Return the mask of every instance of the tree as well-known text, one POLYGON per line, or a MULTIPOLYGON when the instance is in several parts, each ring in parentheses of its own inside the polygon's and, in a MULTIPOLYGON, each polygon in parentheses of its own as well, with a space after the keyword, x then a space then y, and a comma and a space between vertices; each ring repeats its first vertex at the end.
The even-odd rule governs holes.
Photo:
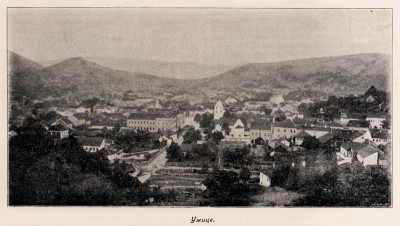
POLYGON ((272 115, 270 114, 274 111, 270 108, 268 108, 264 105, 263 104, 260 108, 260 111, 265 113, 265 115, 272 115))
POLYGON ((211 114, 209 114, 205 113, 204 115, 203 113, 200 123, 200 127, 203 128, 208 128, 213 129, 214 127, 214 116, 211 114))
POLYGON ((229 111, 231 110, 227 109, 224 111, 223 117, 232 117, 234 114, 229 111))
POLYGON ((306 136, 303 138, 303 142, 300 146, 308 150, 314 150, 320 148, 322 144, 320 142, 315 136, 306 136))
POLYGON ((213 174, 205 179, 204 183, 207 187, 207 191, 206 196, 211 202, 212 206, 245 206, 250 204, 250 200, 251 190, 248 184, 244 181, 240 179, 238 173, 231 171, 225 171, 215 170, 213 174))
POLYGON ((178 144, 174 142, 172 142, 170 146, 167 149, 167 158, 171 161, 181 161, 182 159, 182 153, 178 144))
POLYGON ((229 123, 225 122, 222 124, 222 130, 225 131, 226 134, 229 134, 230 132, 230 128, 229 123))
POLYGON ((361 127, 368 128, 370 126, 370 122, 366 120, 366 116, 363 116, 359 121, 360 128, 361 127))
POLYGON ((382 128, 386 129, 390 129, 390 118, 387 118, 387 119, 383 121, 382 126, 382 128))
POLYGON ((297 110, 299 110, 297 111, 303 114, 307 113, 308 111, 308 107, 306 103, 302 103, 298 106, 297 110))
POLYGON ((92 113, 94 109, 93 109, 95 105, 99 103, 100 101, 101 100, 96 97, 94 97, 92 98, 83 100, 81 103, 82 105, 90 108, 91 110, 92 113))
POLYGON ((254 156, 250 155, 250 149, 246 147, 242 147, 244 148, 236 148, 233 150, 227 149, 227 148, 223 150, 223 156, 224 162, 226 165, 230 165, 235 167, 239 167, 252 164, 252 163, 254 160, 254 156))
POLYGON ((199 130, 194 130, 192 127, 190 130, 189 128, 189 132, 188 130, 183 136, 183 140, 184 138, 183 144, 189 144, 194 142, 198 142, 197 141, 202 139, 202 138, 201 134, 199 130))
POLYGON ((219 144, 222 139, 224 139, 224 137, 222 133, 223 132, 218 131, 214 131, 216 132, 211 133, 210 140, 212 140, 214 143, 219 144))

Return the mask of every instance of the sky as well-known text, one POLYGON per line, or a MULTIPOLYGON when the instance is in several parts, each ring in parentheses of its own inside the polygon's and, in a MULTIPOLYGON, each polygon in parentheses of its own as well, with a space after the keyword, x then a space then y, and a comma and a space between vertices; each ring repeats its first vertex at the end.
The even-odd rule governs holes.
POLYGON ((8 8, 8 49, 35 61, 47 61, 77 57, 96 57, 129 58, 176 62, 190 62, 217 65, 227 65, 231 66, 249 63, 273 62, 311 57, 334 56, 373 52, 387 54, 392 54, 392 11, 388 9, 343 9, 339 10, 331 9, 210 9, 188 8, 8 8))

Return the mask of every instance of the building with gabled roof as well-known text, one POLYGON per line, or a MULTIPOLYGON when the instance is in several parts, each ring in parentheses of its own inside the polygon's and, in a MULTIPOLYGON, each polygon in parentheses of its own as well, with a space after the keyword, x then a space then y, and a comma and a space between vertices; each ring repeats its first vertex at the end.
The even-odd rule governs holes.
POLYGON ((106 142, 104 138, 100 137, 94 137, 76 136, 78 143, 82 145, 83 149, 88 152, 96 152, 102 150, 104 147, 105 149, 106 142))
POLYGON ((64 125, 60 124, 56 124, 49 127, 48 132, 52 137, 59 139, 68 138, 69 136, 69 130, 64 125))
POLYGON ((295 124, 294 124, 292 120, 286 119, 286 120, 276 123, 273 125, 272 134, 272 139, 277 139, 281 137, 287 137, 287 138, 291 137, 295 134, 297 133, 297 128, 295 124))
POLYGON ((311 135, 305 131, 303 130, 300 131, 293 136, 294 144, 299 146, 300 145, 303 143, 305 137, 311 137, 311 135))
POLYGON ((362 143, 348 142, 341 144, 340 149, 341 154, 342 154, 346 157, 353 157, 357 158, 357 160, 365 166, 370 165, 378 165, 378 158, 380 151, 377 146, 369 141, 366 141, 362 143))
POLYGON ((318 138, 319 142, 323 144, 325 144, 333 140, 335 136, 331 133, 328 133, 318 138))
POLYGON ((248 145, 251 143, 251 139, 250 135, 246 132, 245 131, 244 127, 245 127, 244 123, 239 119, 237 119, 237 120, 233 126, 232 125, 230 133, 225 135, 225 137, 221 142, 222 145, 225 146, 239 145, 241 146, 248 145))
POLYGON ((370 129, 371 137, 372 142, 373 142, 378 145, 384 145, 388 144, 389 140, 389 135, 388 130, 372 129, 370 129))
POLYGON ((264 119, 260 119, 251 123, 250 130, 250 136, 253 143, 257 138, 261 138, 265 141, 270 140, 271 138, 272 133, 271 128, 272 130, 272 125, 268 120, 264 119))

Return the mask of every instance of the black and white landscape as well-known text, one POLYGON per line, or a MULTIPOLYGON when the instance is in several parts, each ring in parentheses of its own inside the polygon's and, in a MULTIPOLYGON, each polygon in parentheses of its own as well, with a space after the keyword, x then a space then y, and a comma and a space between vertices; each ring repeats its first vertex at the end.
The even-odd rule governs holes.
POLYGON ((14 206, 48 205, 53 206, 262 206, 268 207, 279 206, 390 207, 392 203, 391 181, 392 157, 391 123, 392 119, 392 16, 390 10, 276 9, 215 9, 59 8, 12 8, 8 10, 9 132, 8 166, 9 205, 14 206))

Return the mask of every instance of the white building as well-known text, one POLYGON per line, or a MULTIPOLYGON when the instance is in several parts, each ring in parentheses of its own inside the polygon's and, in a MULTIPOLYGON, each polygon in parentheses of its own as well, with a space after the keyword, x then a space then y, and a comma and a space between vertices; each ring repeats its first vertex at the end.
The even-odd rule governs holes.
POLYGON ((343 143, 340 147, 340 153, 344 155, 346 157, 356 157, 357 160, 365 166, 370 165, 378 165, 378 160, 379 150, 376 145, 368 141, 362 143, 349 142, 343 143))
POLYGON ((270 123, 266 120, 260 120, 253 122, 250 127, 250 132, 251 140, 254 142, 257 138, 261 138, 265 141, 267 141, 271 140, 272 131, 271 130, 272 127, 270 123))
POLYGON ((229 134, 225 135, 225 137, 221 142, 226 145, 227 143, 229 146, 229 143, 239 143, 249 145, 251 142, 251 138, 249 134, 244 131, 244 126, 243 122, 239 119, 238 119, 235 124, 231 127, 231 130, 229 134))
POLYGON ((270 187, 271 183, 270 173, 265 172, 267 171, 264 171, 260 172, 259 184, 262 186, 266 187, 270 187))
POLYGON ((70 137, 69 136, 69 130, 64 126, 60 124, 58 124, 51 126, 48 130, 48 132, 52 137, 61 139, 70 137))
POLYGON ((380 129, 382 129, 382 125, 386 120, 386 118, 382 117, 367 117, 366 120, 370 123, 369 128, 380 129))
POLYGON ((104 138, 98 137, 90 137, 78 136, 77 139, 79 144, 81 144, 84 150, 88 152, 96 152, 101 150, 106 147, 106 142, 104 138))
POLYGON ((218 101, 214 107, 214 119, 219 119, 223 117, 224 113, 224 108, 221 101, 219 99, 218 101))
POLYGON ((384 145, 388 144, 389 140, 389 134, 387 130, 371 129, 370 130, 371 138, 372 142, 373 142, 378 145, 384 145))
POLYGON ((277 123, 273 126, 272 139, 277 139, 282 137, 286 137, 287 138, 291 137, 297 133, 297 129, 295 124, 294 124, 292 120, 288 120, 288 119, 281 122, 277 123))

